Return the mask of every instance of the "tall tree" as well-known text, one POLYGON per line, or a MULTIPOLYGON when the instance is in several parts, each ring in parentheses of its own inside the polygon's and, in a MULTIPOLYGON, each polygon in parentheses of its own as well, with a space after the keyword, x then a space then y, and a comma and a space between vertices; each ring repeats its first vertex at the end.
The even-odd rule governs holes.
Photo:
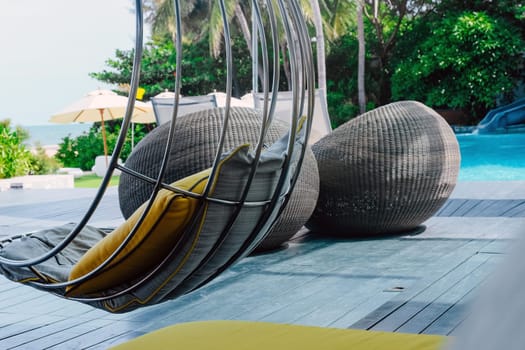
POLYGON ((377 77, 379 89, 376 104, 381 105, 390 102, 390 77, 392 72, 390 70, 390 60, 396 44, 401 26, 407 18, 413 18, 432 11, 440 1, 434 0, 390 0, 386 1, 374 0, 362 0, 365 4, 363 7, 364 13, 370 24, 373 32, 373 39, 368 46, 371 50, 370 55, 373 56, 377 70, 377 77))
MULTIPOLYGON (((328 0, 301 0, 301 4, 307 20, 314 25, 316 33, 318 83, 319 87, 326 92, 325 51, 325 32, 329 40, 333 40, 348 30, 352 22, 347 10, 352 6, 350 1, 328 0)), ((209 33, 210 51, 215 57, 220 53, 223 31, 223 25, 218 0, 191 0, 181 15, 190 17, 184 22, 191 23, 195 22, 190 18, 196 14, 202 15, 203 3, 207 4, 206 21, 200 21, 206 24, 196 29, 199 34, 194 36, 202 36, 203 29, 209 33)), ((173 28, 168 25, 173 22, 174 14, 172 8, 171 0, 147 0, 148 5, 146 9, 147 17, 150 22, 155 33, 173 32, 173 28), (163 13, 155 13, 161 11, 163 13)), ((234 17, 251 52, 251 32, 246 19, 248 10, 246 5, 247 1, 233 0, 225 2, 228 22, 234 17)))
MULTIPOLYGON (((434 108, 452 108, 461 109, 470 116, 479 119, 483 117, 489 108, 493 108, 498 100, 513 99, 513 90, 520 78, 524 62, 523 55, 525 40, 519 34, 521 27, 514 26, 504 18, 492 16, 484 12, 465 11, 458 13, 449 13, 448 16, 438 17, 429 23, 428 19, 419 23, 413 30, 417 35, 429 25, 430 31, 420 43, 413 39, 408 43, 412 49, 403 59, 399 58, 392 79, 392 96, 397 99, 414 99, 419 100, 434 108)), ((407 33, 408 39, 415 37, 407 33)))
POLYGON ((365 78, 365 38, 364 31, 363 8, 363 4, 361 0, 357 0, 357 23, 358 45, 358 73, 357 77, 358 85, 358 102, 360 114, 363 114, 366 110, 365 78))
POLYGON ((316 40, 317 46, 316 50, 317 58, 317 76, 319 93, 319 97, 324 105, 327 106, 327 95, 326 74, 326 58, 325 39, 323 27, 323 22, 322 18, 321 11, 318 0, 310 0, 310 5, 313 11, 313 19, 316 35, 316 40))
MULTIPOLYGON (((152 30, 153 37, 163 37, 168 35, 174 38, 175 28, 173 0, 144 0, 143 4, 146 21, 151 24, 152 30)), ((198 39, 201 34, 202 25, 205 21, 208 11, 208 2, 205 0, 185 0, 180 2, 181 10, 181 15, 183 31, 187 39, 198 39)))

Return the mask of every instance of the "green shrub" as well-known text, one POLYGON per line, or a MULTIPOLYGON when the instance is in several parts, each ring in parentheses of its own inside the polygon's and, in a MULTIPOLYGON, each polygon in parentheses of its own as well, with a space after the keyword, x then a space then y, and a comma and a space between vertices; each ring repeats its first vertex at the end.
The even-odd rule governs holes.
POLYGON ((394 100, 413 99, 421 101, 432 107, 444 107, 461 109, 478 119, 494 106, 496 99, 510 96, 518 78, 522 51, 525 45, 516 29, 504 20, 492 17, 482 12, 463 12, 458 15, 445 17, 439 22, 434 23, 432 31, 411 54, 396 66, 392 79, 392 96, 394 100))
MULTIPOLYGON (((100 122, 95 124, 86 132, 76 138, 64 137, 54 158, 66 167, 79 168, 86 171, 90 171, 94 164, 96 157, 104 154, 103 141, 100 122)), ((115 147, 121 127, 119 121, 105 122, 106 135, 108 150, 108 155, 111 155, 115 147)), ((148 132, 148 125, 134 124, 134 141, 136 145, 148 132)), ((127 131, 126 142, 123 147, 120 157, 124 163, 131 152, 131 130, 127 131)))
POLYGON ((32 156, 29 150, 27 150, 23 144, 24 139, 27 137, 27 132, 20 128, 12 129, 10 124, 10 120, 0 121, 0 178, 8 178, 16 176, 27 175, 31 169, 32 156))
POLYGON ((45 153, 45 149, 40 146, 42 145, 36 145, 36 151, 32 154, 31 163, 31 171, 30 169, 31 174, 38 175, 52 174, 56 172, 62 165, 54 158, 49 156, 45 153))

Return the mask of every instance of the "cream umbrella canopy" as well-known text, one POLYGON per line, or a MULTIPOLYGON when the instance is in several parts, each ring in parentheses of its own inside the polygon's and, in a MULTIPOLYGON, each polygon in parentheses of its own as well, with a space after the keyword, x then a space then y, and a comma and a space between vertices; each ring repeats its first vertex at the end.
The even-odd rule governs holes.
POLYGON ((134 138, 135 133, 135 129, 134 124, 147 124, 156 123, 156 119, 155 116, 151 102, 146 102, 145 104, 148 109, 149 107, 149 112, 140 112, 140 111, 133 115, 131 119, 131 148, 133 151, 135 144, 135 136, 134 138))
MULTIPOLYGON (((92 122, 101 122, 101 126, 104 148, 104 154, 107 162, 107 154, 108 154, 104 122, 108 120, 120 119, 125 115, 128 98, 124 96, 121 96, 112 91, 108 90, 99 89, 90 92, 80 99, 67 106, 61 111, 51 116, 50 122, 57 123, 92 122)), ((151 113, 151 106, 139 101, 135 101, 134 108, 132 115, 136 117, 143 113, 151 113)))
POLYGON ((131 120, 132 123, 142 124, 146 124, 155 123, 156 121, 152 104, 151 102, 142 102, 138 101, 141 105, 141 108, 134 113, 133 114, 131 120), (143 108, 147 109, 145 110, 147 111, 142 111, 143 108))

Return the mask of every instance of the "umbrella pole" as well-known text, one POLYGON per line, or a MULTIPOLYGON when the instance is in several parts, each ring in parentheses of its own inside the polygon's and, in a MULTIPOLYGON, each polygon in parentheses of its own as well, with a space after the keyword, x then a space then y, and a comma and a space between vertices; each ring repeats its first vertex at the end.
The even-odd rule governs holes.
POLYGON ((131 150, 133 150, 134 146, 134 128, 135 126, 133 122, 131 124, 131 150))
POLYGON ((100 114, 101 118, 101 125, 103 141, 104 152, 106 165, 106 170, 108 166, 108 154, 106 136, 105 127, 103 113, 104 115, 104 111, 103 109, 99 109, 100 114))

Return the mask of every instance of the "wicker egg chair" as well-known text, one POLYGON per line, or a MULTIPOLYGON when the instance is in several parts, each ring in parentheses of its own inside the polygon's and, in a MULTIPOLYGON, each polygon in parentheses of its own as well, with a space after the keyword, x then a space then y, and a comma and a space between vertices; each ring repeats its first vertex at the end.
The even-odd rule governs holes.
MULTIPOLYGON (((226 135, 244 132, 243 128, 236 126, 234 120, 239 111, 231 107, 234 65, 236 61, 232 55, 232 46, 225 0, 218 0, 222 19, 226 71, 225 88, 225 107, 208 111, 212 116, 222 115, 218 123, 201 128, 196 121, 181 134, 189 153, 197 152, 197 156, 186 160, 201 161, 201 155, 208 152, 213 155, 204 171, 201 164, 190 166, 170 152, 184 118, 178 111, 182 79, 182 33, 180 0, 173 1, 176 28, 175 49, 177 75, 169 77, 174 79, 174 108, 163 145, 155 150, 161 155, 156 173, 141 173, 118 162, 133 115, 133 109, 138 88, 143 47, 143 30, 142 1, 136 0, 136 37, 128 103, 120 133, 101 184, 90 205, 76 223, 48 228, 0 241, 0 273, 9 279, 111 312, 127 312, 139 307, 161 303, 193 291, 205 285, 256 248, 266 236, 289 202, 302 166, 313 121, 314 99, 314 79, 313 56, 307 26, 297 2, 289 0, 250 2, 254 28, 252 47, 260 47, 258 60, 252 60, 253 91, 262 91, 264 98, 261 108, 255 112, 258 132, 248 145, 245 137, 234 138, 226 135), (143 203, 122 223, 110 231, 90 225, 92 217, 104 197, 112 175, 115 170, 151 185, 143 203), (286 129, 273 126, 281 70, 279 54, 268 48, 278 46, 281 29, 286 41, 291 64, 292 107, 286 129), (171 183, 165 179, 169 165, 175 163, 176 167, 190 168, 190 175, 171 183), (203 140, 216 142, 209 150, 185 136, 184 132, 200 133, 203 140), (268 134, 272 135, 273 143, 268 143, 268 134)), ((130 183, 133 192, 140 186, 130 183)))
MULTIPOLYGON (((212 165, 216 151, 224 118, 220 108, 213 108, 187 114, 180 117, 171 148, 164 179, 168 183, 175 181, 208 168, 212 165)), ((317 163, 310 147, 308 147, 295 188, 285 209, 266 237, 258 246, 256 252, 265 251, 278 248, 298 231, 307 221, 313 212, 318 195, 319 181, 317 163)), ((169 123, 165 123, 152 131, 138 143, 126 162, 128 168, 151 177, 158 173, 163 160, 163 152, 169 132, 169 123)), ((245 143, 254 144, 258 140, 261 116, 252 108, 232 107, 229 124, 224 145, 226 149, 245 143)), ((129 174, 121 174, 118 191, 120 207, 124 217, 128 218, 150 195, 154 185, 143 181, 129 174)), ((268 144, 275 142, 289 127, 283 122, 276 119, 269 128, 266 140, 268 144)))
POLYGON ((307 226, 321 233, 348 236, 364 236, 399 233, 425 228, 420 225, 437 211, 449 197, 456 184, 460 161, 459 147, 453 131, 443 118, 430 108, 416 101, 401 101, 374 109, 340 126, 331 134, 318 141, 312 148, 318 162, 320 177, 320 193, 316 208, 307 226))

